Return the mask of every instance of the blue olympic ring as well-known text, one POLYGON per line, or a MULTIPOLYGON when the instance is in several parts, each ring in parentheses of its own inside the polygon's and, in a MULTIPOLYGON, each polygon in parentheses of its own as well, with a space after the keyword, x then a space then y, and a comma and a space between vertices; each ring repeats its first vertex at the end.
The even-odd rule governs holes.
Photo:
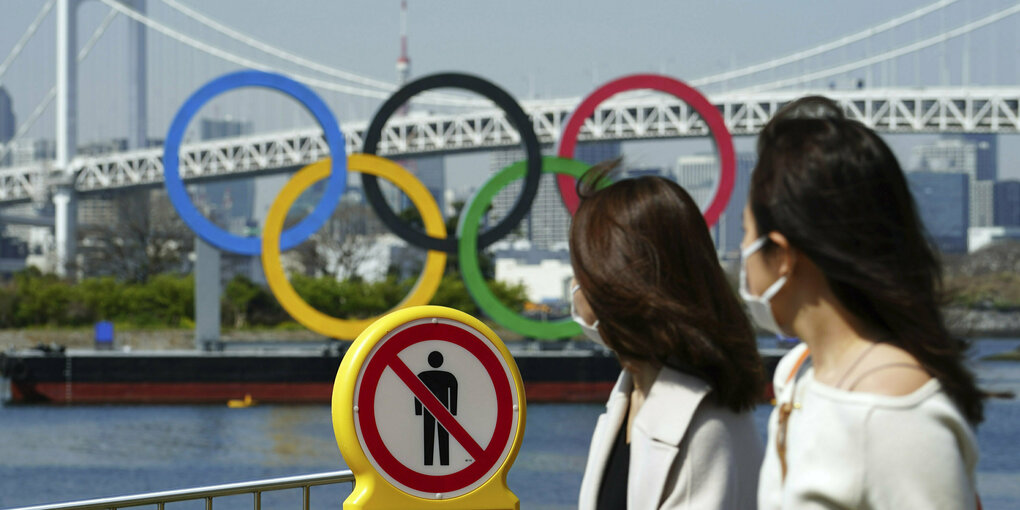
POLYGON ((313 115, 323 130, 332 158, 332 164, 325 191, 313 211, 298 224, 283 232, 281 236, 281 250, 290 249, 304 241, 327 222, 346 187, 347 181, 347 164, 345 138, 336 119, 322 99, 306 86, 280 74, 251 70, 245 70, 224 75, 209 82, 190 96, 174 117, 166 137, 164 148, 164 173, 167 192, 170 200, 184 222, 202 239, 222 250, 245 255, 257 255, 261 253, 261 242, 259 238, 238 236, 222 229, 203 216, 193 204, 186 190, 179 172, 179 148, 188 123, 201 107, 212 98, 224 92, 241 87, 262 87, 275 90, 293 97, 313 115))

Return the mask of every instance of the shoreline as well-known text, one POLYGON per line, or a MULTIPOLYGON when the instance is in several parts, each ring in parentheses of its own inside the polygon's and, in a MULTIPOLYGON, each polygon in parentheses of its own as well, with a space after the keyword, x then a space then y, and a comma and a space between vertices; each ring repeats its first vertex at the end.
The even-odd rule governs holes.
MULTIPOLYGON (((952 336, 970 339, 1020 338, 1020 311, 977 310, 971 309, 949 308, 944 311, 947 324, 952 336)), ((64 346, 68 348, 89 348, 95 345, 92 327, 61 329, 57 328, 21 329, 0 330, 0 351, 11 349, 35 347, 40 344, 64 346)), ((114 347, 119 349, 128 346, 132 349, 154 350, 189 349, 195 347, 194 330, 181 328, 163 328, 159 329, 128 329, 115 331, 114 347)), ((223 333, 221 339, 225 342, 293 341, 300 342, 328 341, 326 337, 304 329, 281 329, 230 330, 223 333)), ((515 339, 504 338, 505 343, 515 339)))
POLYGON ((947 308, 944 312, 944 317, 951 335, 962 338, 1020 338, 1020 311, 981 310, 977 309, 947 308))

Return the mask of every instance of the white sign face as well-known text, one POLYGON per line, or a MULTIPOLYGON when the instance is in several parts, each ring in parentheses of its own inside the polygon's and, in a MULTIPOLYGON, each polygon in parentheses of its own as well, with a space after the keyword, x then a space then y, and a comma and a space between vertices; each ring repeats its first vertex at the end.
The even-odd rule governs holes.
POLYGON ((407 493, 424 498, 452 498, 474 490, 496 473, 509 452, 519 419, 519 397, 509 368, 498 350, 485 336, 464 324, 444 319, 422 319, 403 325, 379 340, 362 365, 355 390, 355 426, 362 448, 370 462, 387 481, 407 493))
MULTIPOLYGON (((446 393, 440 400, 472 438, 483 448, 487 446, 495 427, 496 417, 495 391, 481 363, 462 347, 444 341, 432 340, 418 343, 403 350, 398 356, 424 383, 429 378, 433 384, 425 383, 436 396, 446 393), (436 368, 430 365, 429 360, 438 361, 436 368), (452 377, 441 377, 447 373, 452 377)), ((442 475, 455 473, 474 460, 457 441, 450 441, 448 432, 431 417, 392 369, 388 367, 381 377, 376 395, 376 419, 381 438, 396 458, 403 464, 431 475, 442 475)))

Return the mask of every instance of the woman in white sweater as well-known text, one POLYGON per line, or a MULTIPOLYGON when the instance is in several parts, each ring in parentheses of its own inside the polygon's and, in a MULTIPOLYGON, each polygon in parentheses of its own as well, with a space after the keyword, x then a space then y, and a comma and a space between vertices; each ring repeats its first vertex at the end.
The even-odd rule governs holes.
POLYGON ((675 182, 655 177, 622 180, 596 192, 596 185, 616 163, 594 167, 580 183, 582 200, 571 224, 570 251, 577 285, 573 288, 574 316, 588 337, 611 348, 624 368, 595 429, 578 501, 581 510, 632 509, 711 509, 753 510, 762 448, 750 411, 763 392, 762 368, 750 324, 721 269, 706 226, 696 203, 675 182))
POLYGON ((808 97, 787 105, 764 127, 758 142, 759 161, 751 179, 742 252, 741 293, 755 322, 777 334, 798 337, 804 342, 781 361, 775 373, 776 410, 771 415, 758 496, 760 509, 971 509, 977 507, 974 476, 978 453, 973 429, 982 419, 982 395, 964 364, 962 348, 947 333, 938 307, 941 278, 940 264, 925 235, 904 175, 890 149, 872 130, 844 116, 836 104, 822 97, 808 97))

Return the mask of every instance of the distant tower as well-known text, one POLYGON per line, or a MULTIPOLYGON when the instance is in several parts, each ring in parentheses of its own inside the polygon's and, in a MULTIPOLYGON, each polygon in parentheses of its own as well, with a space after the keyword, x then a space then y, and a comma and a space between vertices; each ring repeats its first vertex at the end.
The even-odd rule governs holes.
POLYGON ((410 71, 410 60, 407 51, 407 4, 406 0, 402 0, 401 5, 401 14, 400 18, 401 24, 401 52, 396 64, 396 68, 398 80, 398 85, 402 86, 408 82, 410 71))

